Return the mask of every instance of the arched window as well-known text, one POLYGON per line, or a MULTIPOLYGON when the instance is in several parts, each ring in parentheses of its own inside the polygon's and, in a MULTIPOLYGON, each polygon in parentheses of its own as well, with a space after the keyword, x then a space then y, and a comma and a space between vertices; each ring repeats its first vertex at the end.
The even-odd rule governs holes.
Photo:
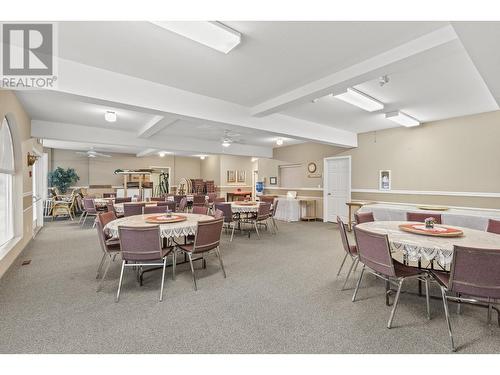
POLYGON ((4 117, 0 126, 0 224, 0 246, 1 246, 13 238, 13 203, 12 180, 15 173, 13 146, 12 137, 7 119, 4 117))

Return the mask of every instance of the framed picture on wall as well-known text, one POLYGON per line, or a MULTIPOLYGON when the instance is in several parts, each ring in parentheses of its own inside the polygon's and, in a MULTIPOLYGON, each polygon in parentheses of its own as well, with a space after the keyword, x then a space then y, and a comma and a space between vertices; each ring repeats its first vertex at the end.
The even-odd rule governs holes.
POLYGON ((227 182, 230 183, 235 183, 236 181, 236 171, 232 170, 227 170, 227 182))
POLYGON ((242 170, 238 170, 240 171, 237 171, 237 182, 240 183, 244 183, 246 180, 246 172, 242 170))
POLYGON ((379 190, 391 190, 391 171, 389 170, 380 170, 379 173, 379 190))
POLYGON ((270 177, 269 180, 270 185, 277 185, 277 177, 270 177))

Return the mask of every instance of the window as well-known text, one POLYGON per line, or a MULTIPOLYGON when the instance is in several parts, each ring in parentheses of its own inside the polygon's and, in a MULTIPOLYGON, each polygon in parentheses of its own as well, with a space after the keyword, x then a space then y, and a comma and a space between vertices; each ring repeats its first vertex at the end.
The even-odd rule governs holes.
POLYGON ((13 204, 12 183, 12 179, 15 172, 14 163, 13 144, 9 125, 6 118, 3 118, 0 128, 0 224, 0 246, 1 246, 13 238, 13 204))

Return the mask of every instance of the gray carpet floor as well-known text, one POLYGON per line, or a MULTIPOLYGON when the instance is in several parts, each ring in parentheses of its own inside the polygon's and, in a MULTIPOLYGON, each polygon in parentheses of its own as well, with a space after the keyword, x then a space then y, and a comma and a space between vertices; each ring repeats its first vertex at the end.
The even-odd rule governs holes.
MULTIPOLYGON (((194 292, 188 264, 179 266, 177 279, 172 281, 169 268, 163 303, 158 301, 161 271, 146 273, 143 287, 138 286, 132 271, 126 274, 120 303, 114 302, 121 262, 113 264, 102 291, 96 294, 95 272, 101 255, 95 230, 79 228, 75 222, 61 221, 48 223, 26 249, 0 282, 0 352, 5 353, 449 353, 447 333, 441 300, 431 300, 432 320, 425 319, 425 299, 414 295, 402 294, 393 329, 386 329, 390 308, 385 306, 383 282, 369 275, 359 291, 359 301, 351 303, 354 279, 346 291, 340 291, 347 269, 337 279, 336 272, 344 255, 336 225, 320 223, 279 223, 280 231, 276 236, 265 232, 260 240, 237 235, 231 244, 224 234, 222 249, 228 279, 223 278, 215 255, 209 257, 206 269, 197 268, 199 290, 194 292), (32 259, 31 265, 21 266, 21 261, 32 259)), ((461 353, 500 353, 500 330, 497 325, 487 326, 485 309, 466 306, 458 316, 454 305, 450 305, 456 341, 461 353)), ((408 283, 405 290, 416 291, 416 283, 408 283)), ((432 292, 438 296, 438 288, 432 287, 432 292)))

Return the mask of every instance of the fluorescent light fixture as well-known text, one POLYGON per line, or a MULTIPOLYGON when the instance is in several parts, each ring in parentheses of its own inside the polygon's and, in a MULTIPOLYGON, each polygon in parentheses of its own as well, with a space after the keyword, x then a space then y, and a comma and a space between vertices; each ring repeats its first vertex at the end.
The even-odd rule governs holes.
POLYGON ((380 110, 384 108, 384 104, 368 95, 365 94, 360 91, 353 88, 348 88, 346 92, 335 96, 334 97, 348 103, 356 106, 365 110, 369 112, 380 110))
POLYGON ((411 127, 420 125, 420 121, 400 111, 395 111, 397 112, 386 113, 385 117, 390 120, 406 127, 411 127))
POLYGON ((219 22, 213 21, 158 21, 152 23, 163 28, 182 36, 204 45, 226 54, 230 52, 234 48, 241 43, 241 34, 219 22))
POLYGON ((228 147, 232 144, 231 143, 229 140, 225 139, 224 141, 223 139, 222 146, 227 148, 228 147))
POLYGON ((105 114, 105 120, 108 122, 116 122, 117 118, 116 112, 112 111, 106 111, 105 114))
POLYGON ((283 141, 284 143, 283 139, 279 138, 276 140, 276 145, 280 146, 283 145, 283 141))

